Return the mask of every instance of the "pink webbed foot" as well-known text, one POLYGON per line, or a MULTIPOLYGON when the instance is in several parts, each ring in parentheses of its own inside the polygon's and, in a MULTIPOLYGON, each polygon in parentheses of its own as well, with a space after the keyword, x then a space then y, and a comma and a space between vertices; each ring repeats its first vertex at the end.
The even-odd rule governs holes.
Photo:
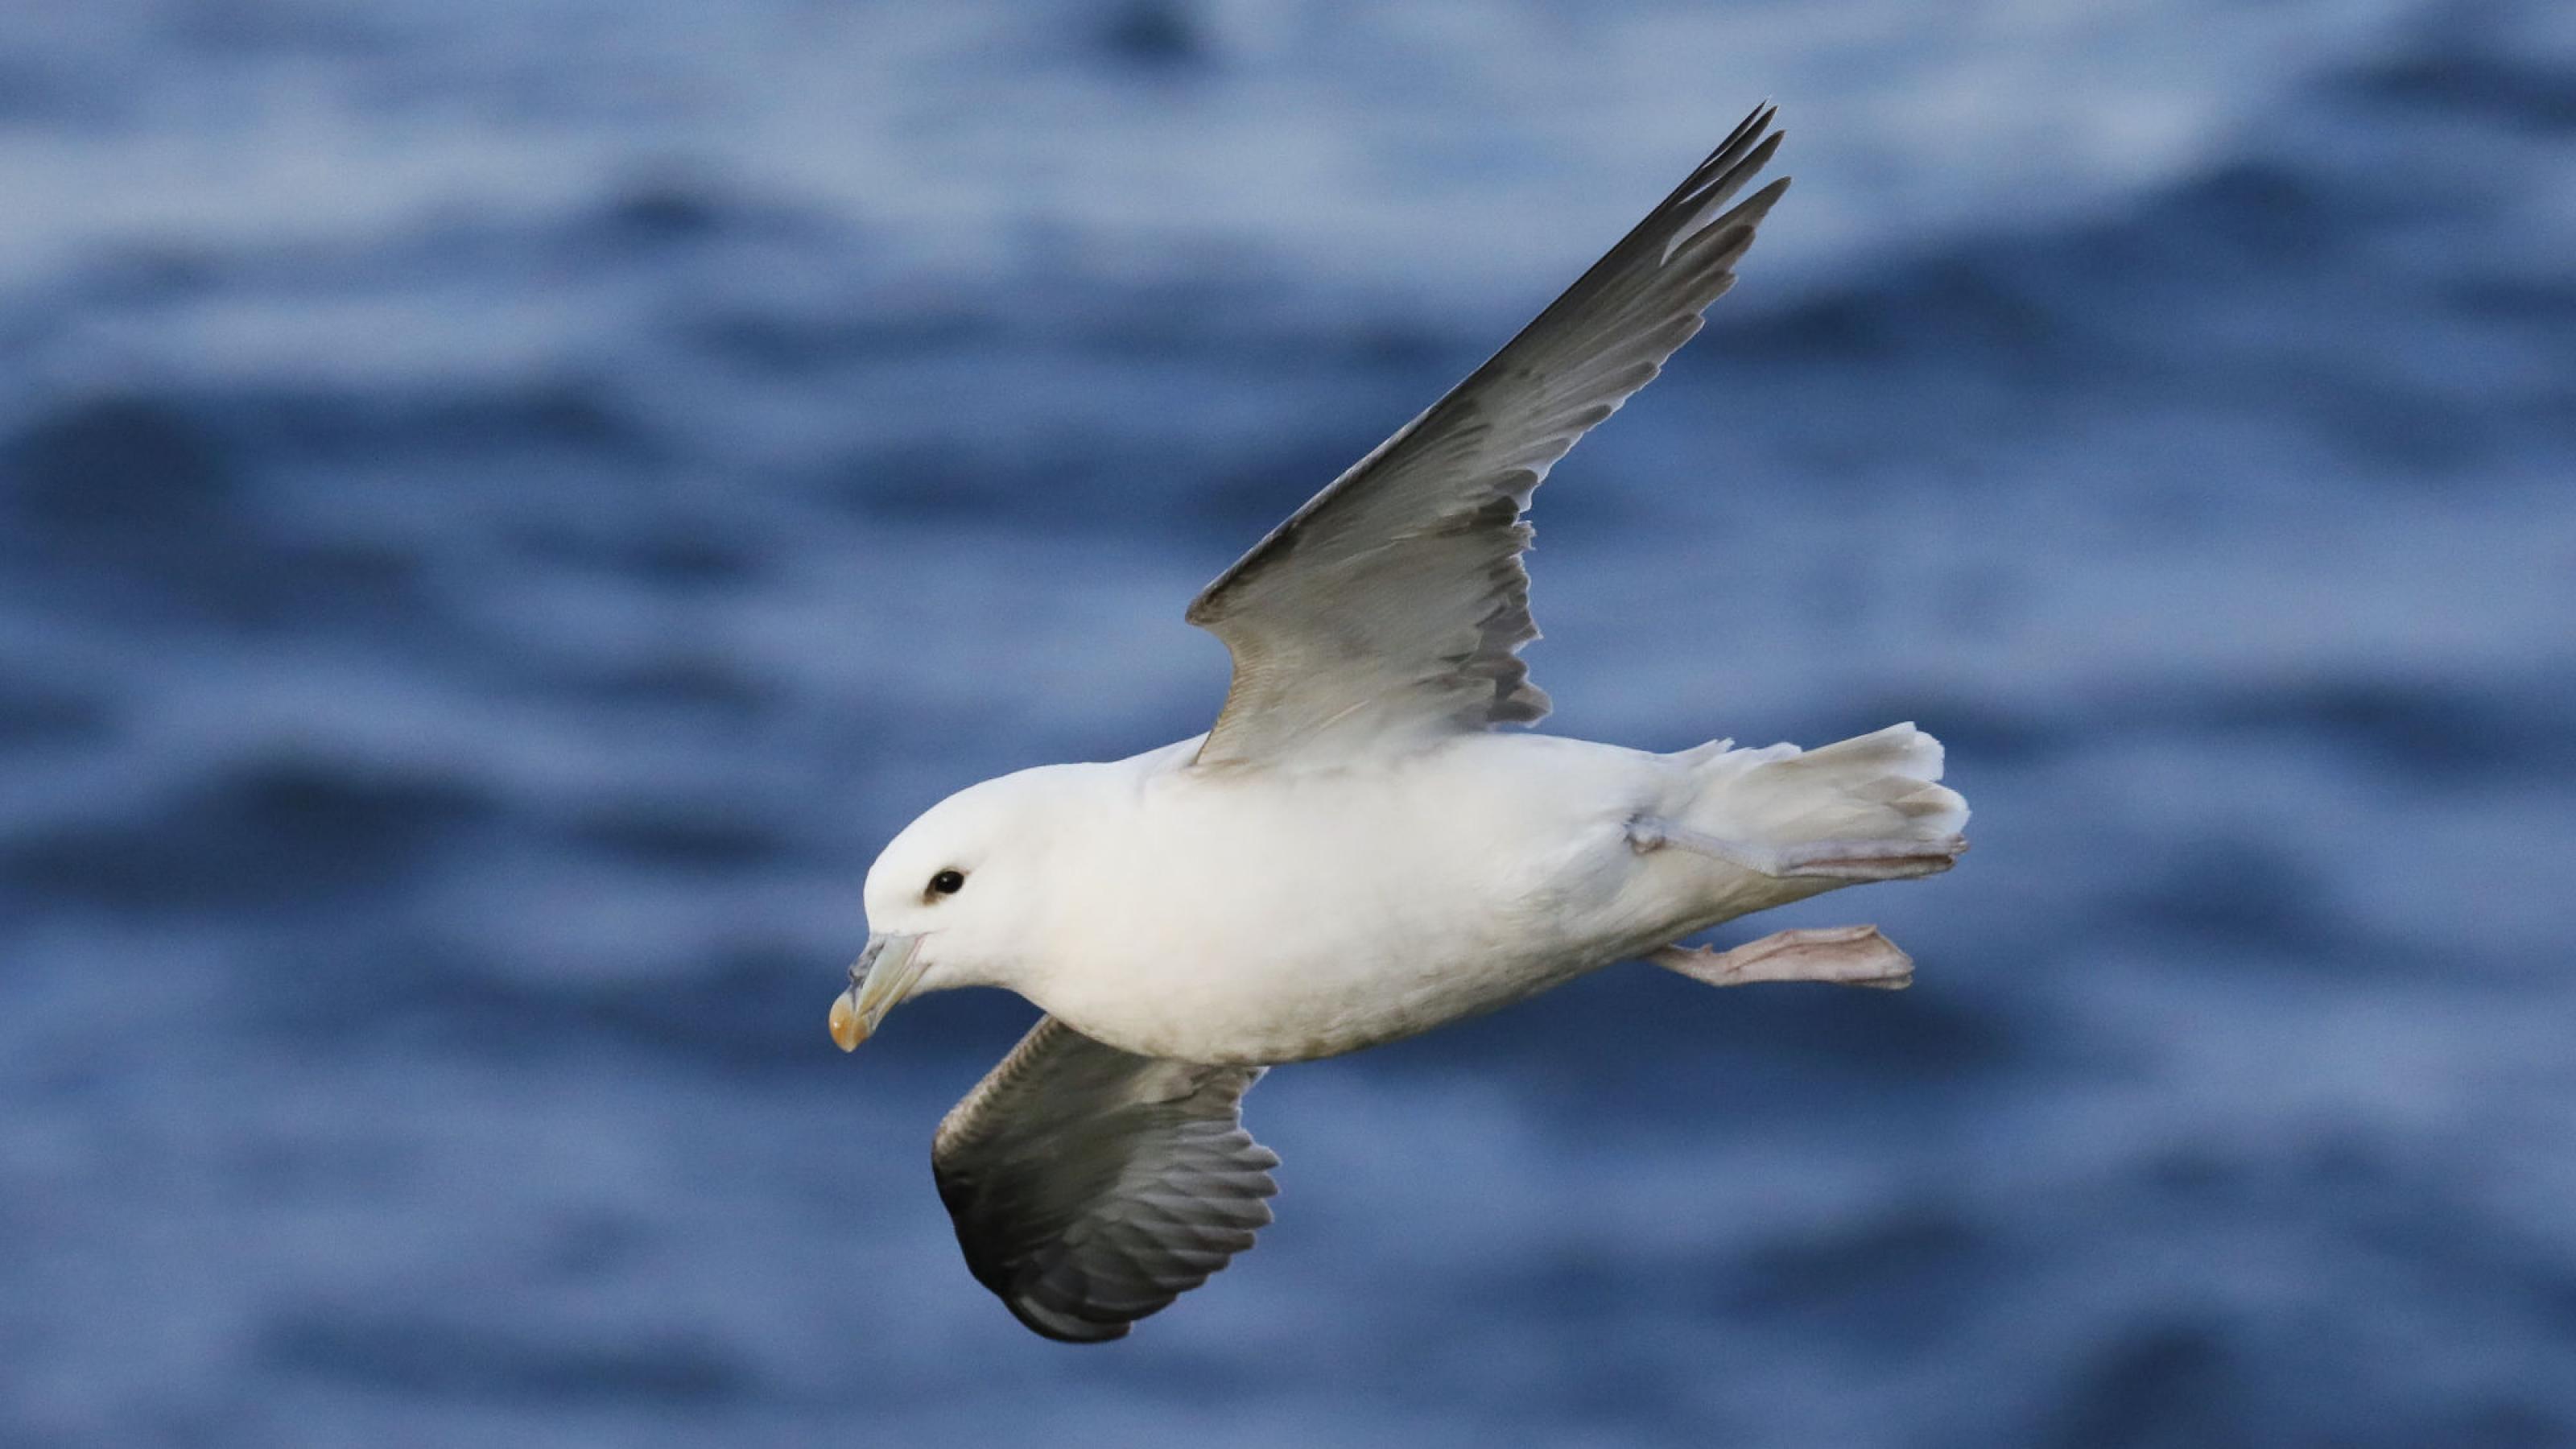
POLYGON ((1775 981, 1808 981, 1884 990, 1904 989, 1911 984, 1914 961, 1873 925, 1784 930, 1723 952, 1704 947, 1665 946, 1645 956, 1646 961, 1716 987, 1775 981))

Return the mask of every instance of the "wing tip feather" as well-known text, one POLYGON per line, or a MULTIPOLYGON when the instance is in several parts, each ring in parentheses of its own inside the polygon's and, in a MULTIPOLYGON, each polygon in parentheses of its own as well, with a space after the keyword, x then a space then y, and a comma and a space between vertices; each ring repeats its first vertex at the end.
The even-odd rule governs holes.
MULTIPOLYGON (((1219 768, 1293 756, 1349 718, 1388 728, 1349 700, 1265 732, 1260 720, 1296 682, 1302 637, 1294 626, 1265 627, 1268 596, 1254 582, 1276 571, 1327 507, 1415 445, 1412 464, 1434 472, 1477 461, 1464 439, 1492 432, 1490 418, 1470 424, 1478 385, 1512 385, 1524 391, 1608 385, 1619 397, 1560 417, 1540 416, 1548 431, 1483 461, 1516 470, 1503 485, 1483 476, 1479 501, 1509 502, 1514 518, 1551 464, 1661 371, 1662 361, 1700 329, 1700 315, 1732 286, 1734 263, 1750 248, 1756 228, 1789 187, 1790 177, 1777 177, 1738 202, 1737 196, 1778 154, 1787 132, 1774 128, 1780 107, 1767 96, 1640 222, 1483 367, 1315 495, 1192 599, 1183 618, 1220 636, 1233 656, 1234 680, 1224 708, 1193 758, 1193 767, 1219 768), (1568 368, 1542 377, 1524 343, 1574 350, 1568 368), (1641 338, 1660 350, 1651 360, 1637 357, 1641 338)), ((1516 653, 1537 631, 1506 637, 1490 631, 1491 615, 1468 668, 1434 676, 1405 675, 1406 687, 1425 694, 1420 710, 1397 721, 1409 727, 1450 728, 1532 723, 1550 712, 1545 694, 1529 684, 1516 653)), ((1517 570, 1517 554, 1529 544, 1526 525, 1478 509, 1409 521, 1397 541, 1449 538, 1461 523, 1475 523, 1515 565, 1492 576, 1526 620, 1526 575, 1517 570)), ((1326 601, 1352 583, 1346 572, 1326 574, 1314 591, 1326 601)), ((1452 650, 1450 624, 1468 625, 1461 617, 1441 622, 1437 647, 1452 650)), ((1322 542, 1327 571, 1349 551, 1322 542)), ((1317 607, 1312 598, 1282 596, 1281 608, 1317 607)))

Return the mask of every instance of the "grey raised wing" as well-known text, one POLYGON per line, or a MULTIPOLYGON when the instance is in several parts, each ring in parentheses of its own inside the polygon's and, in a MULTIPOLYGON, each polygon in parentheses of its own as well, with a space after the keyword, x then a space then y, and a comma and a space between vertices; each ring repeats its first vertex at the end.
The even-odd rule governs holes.
POLYGON ((971 1272, 1029 1328, 1052 1339, 1091 1343, 1123 1337, 1134 1320, 1155 1313, 1223 1267, 1269 1222, 1276 1155, 1253 1141, 1240 1124, 1239 1101, 1264 1068, 1202 1065, 1144 1057, 1108 1047, 1047 1016, 942 1121, 933 1146, 933 1171, 971 1272))
POLYGON ((1489 361, 1306 503, 1196 597, 1186 617, 1224 640, 1234 661, 1230 695, 1195 761, 1203 766, 1276 763, 1307 755, 1329 758, 1432 734, 1538 720, 1550 707, 1517 652, 1536 636, 1521 556, 1533 535, 1520 514, 1554 462, 1658 373, 1663 362, 1701 327, 1703 311, 1734 282, 1733 268, 1788 182, 1778 179, 1730 210, 1719 211, 1770 159, 1780 140, 1767 105, 1757 110, 1626 237, 1489 361))

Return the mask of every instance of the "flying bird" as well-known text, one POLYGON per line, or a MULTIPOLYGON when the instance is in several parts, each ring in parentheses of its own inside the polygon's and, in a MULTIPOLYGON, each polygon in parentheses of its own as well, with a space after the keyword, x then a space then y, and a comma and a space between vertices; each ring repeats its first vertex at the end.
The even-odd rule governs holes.
POLYGON ((1197 596, 1185 616, 1227 644, 1231 690, 1207 734, 1115 762, 1044 765, 966 787, 917 818, 888 844, 864 880, 869 936, 828 1019, 838 1045, 855 1049, 897 1004, 928 991, 987 985, 1017 991, 1046 1014, 936 1129, 933 1174, 972 1273, 1033 1331, 1065 1341, 1113 1340, 1226 1265, 1269 1222, 1275 1157, 1242 1128, 1240 1101, 1268 1067, 1364 1049, 1519 1000, 1617 962, 1638 958, 1715 985, 1797 980, 1894 989, 1909 984, 1913 962, 1873 927, 1787 930, 1723 952, 1676 943, 1719 922, 1851 884, 1937 874, 1964 850, 1965 801, 1941 785, 1941 745, 1907 723, 1812 750, 1711 743, 1670 755, 1499 728, 1537 722, 1550 708, 1519 654, 1538 635, 1528 605, 1526 505, 1555 462, 1648 382, 1697 329, 1788 184, 1784 177, 1736 201, 1781 143, 1769 105, 1757 110, 1626 237, 1490 360, 1288 517, 1197 596))

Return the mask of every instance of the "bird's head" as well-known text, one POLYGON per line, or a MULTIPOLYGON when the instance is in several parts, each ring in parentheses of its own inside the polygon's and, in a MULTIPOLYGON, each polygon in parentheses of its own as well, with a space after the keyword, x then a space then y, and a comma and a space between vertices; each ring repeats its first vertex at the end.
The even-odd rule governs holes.
POLYGON ((952 795, 917 818, 885 847, 867 874, 862 897, 871 934, 850 970, 850 984, 829 1013, 832 1038, 847 1051, 871 1036, 886 1014, 911 995, 957 986, 1003 982, 1034 936, 1042 903, 1043 859, 1064 834, 1055 823, 1075 816, 1069 796, 1071 767, 1044 767, 989 780, 952 795))

